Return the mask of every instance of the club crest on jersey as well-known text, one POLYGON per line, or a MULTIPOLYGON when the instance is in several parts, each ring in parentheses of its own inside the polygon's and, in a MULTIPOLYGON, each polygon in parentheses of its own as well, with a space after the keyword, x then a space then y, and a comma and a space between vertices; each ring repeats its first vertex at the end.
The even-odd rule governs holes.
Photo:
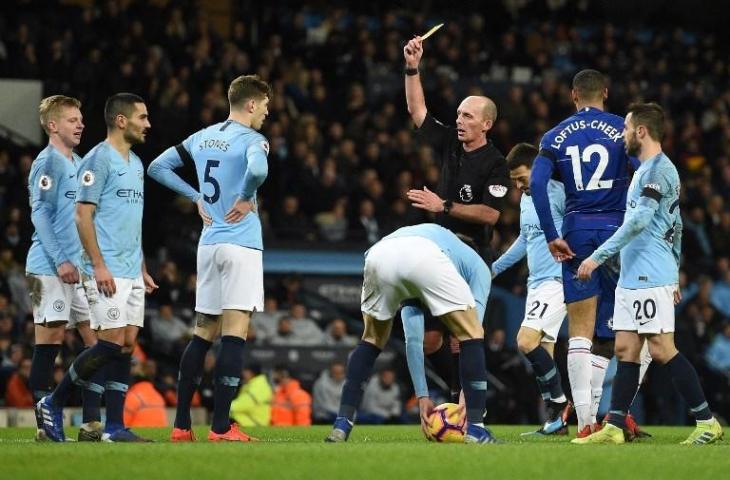
POLYGON ((82 185, 86 186, 90 186, 94 184, 95 180, 95 176, 93 172, 90 170, 86 170, 82 175, 81 179, 82 185))
POLYGON ((461 187, 461 188, 459 192, 460 199, 464 202, 470 202, 473 198, 473 194, 471 185, 467 184, 466 184, 461 187))
POLYGON ((63 311, 65 307, 65 303, 64 301, 59 299, 53 302, 53 309, 57 312, 61 312, 63 311))
POLYGON ((498 198, 501 198, 505 196, 508 190, 509 189, 505 186, 501 185, 489 185, 488 189, 491 195, 498 198))
POLYGON ((266 153, 268 155, 270 150, 269 143, 266 141, 262 141, 261 140, 260 145, 262 148, 266 153))
POLYGON ((53 182, 51 178, 50 177, 46 175, 42 175, 39 180, 39 188, 44 191, 49 190, 52 186, 53 182))

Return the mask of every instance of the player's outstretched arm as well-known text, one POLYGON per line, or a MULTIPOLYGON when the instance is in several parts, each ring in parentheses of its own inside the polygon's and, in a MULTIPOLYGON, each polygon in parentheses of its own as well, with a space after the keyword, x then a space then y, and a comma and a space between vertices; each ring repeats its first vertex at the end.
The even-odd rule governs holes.
POLYGON ((197 191, 174 172, 175 169, 184 166, 178 149, 182 146, 170 147, 157 157, 149 166, 146 173, 152 178, 159 183, 196 203, 202 198, 202 194, 197 191))
POLYGON ((614 234, 595 251, 591 256, 582 262, 577 272, 578 279, 585 280, 590 278, 592 272, 609 258, 615 255, 640 233, 644 229, 649 225, 659 205, 657 201, 643 196, 637 208, 627 213, 624 222, 614 234))
POLYGON ((520 233, 512 244, 492 265, 492 278, 493 278, 505 271, 521 260, 526 256, 526 240, 521 230, 520 233))
POLYGON ((420 36, 416 36, 405 45, 404 50, 405 67, 407 71, 405 77, 405 85, 406 99, 408 111, 416 127, 420 128, 426 117, 427 111, 423 89, 419 75, 417 71, 423 52, 423 44, 420 36))

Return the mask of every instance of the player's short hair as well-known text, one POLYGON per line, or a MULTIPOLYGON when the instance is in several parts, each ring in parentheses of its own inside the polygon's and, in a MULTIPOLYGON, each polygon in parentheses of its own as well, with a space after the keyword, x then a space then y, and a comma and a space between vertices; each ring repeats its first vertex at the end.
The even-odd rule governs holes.
POLYGON ((519 143, 512 148, 506 157, 507 165, 510 170, 514 170, 522 166, 529 168, 531 168, 535 159, 539 152, 537 148, 532 144, 523 142, 524 143, 519 143))
POLYGON ((264 81, 260 79, 258 75, 242 75, 233 80, 230 85, 228 91, 228 97, 231 107, 240 107, 247 101, 252 99, 257 100, 262 100, 266 98, 271 98, 272 94, 271 87, 264 81))
POLYGON ((580 99, 589 100, 602 99, 602 95, 607 86, 607 80, 605 76, 596 70, 590 69, 584 69, 577 73, 573 78, 572 87, 580 99))
POLYGON ((661 142, 664 136, 664 125, 665 115, 661 106, 654 102, 649 103, 634 103, 629 106, 627 114, 631 112, 631 122, 635 127, 644 126, 647 130, 651 138, 656 141, 661 142))
POLYGON ((54 95, 42 99, 39 106, 39 111, 40 123, 42 127, 47 134, 49 133, 48 126, 49 122, 57 118, 62 108, 68 107, 81 109, 81 102, 75 98, 62 95, 54 95))
POLYGON ((145 103, 143 98, 135 94, 129 93, 118 93, 109 97, 106 101, 104 109, 104 117, 106 125, 108 129, 115 128, 116 124, 115 121, 117 116, 121 114, 129 118, 132 114, 137 103, 145 103))

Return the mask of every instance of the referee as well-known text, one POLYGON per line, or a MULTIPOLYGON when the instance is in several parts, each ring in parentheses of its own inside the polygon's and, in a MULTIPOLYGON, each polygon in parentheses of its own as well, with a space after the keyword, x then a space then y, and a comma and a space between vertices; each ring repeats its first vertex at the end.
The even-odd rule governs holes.
MULTIPOLYGON (((486 137, 487 132, 492 128, 497 117, 497 108, 492 100, 484 96, 469 96, 462 101, 457 110, 455 127, 446 126, 428 114, 418 68, 423 52, 422 37, 416 36, 404 46, 405 70, 405 88, 408 111, 420 134, 436 151, 441 170, 440 178, 436 193, 426 189, 408 191, 408 197, 413 206, 436 214, 436 222, 459 235, 474 247, 487 262, 491 263, 493 256, 489 248, 493 227, 497 222, 510 184, 508 170, 504 156, 486 137)), ((444 340, 443 325, 426 313, 424 344, 424 351, 437 372, 451 386, 452 400, 457 401, 460 389, 458 367, 458 343, 453 352, 444 340)), ((408 304, 402 309, 401 316, 424 315, 419 305, 408 304)), ((432 404, 429 399, 418 399, 421 410, 429 410, 432 404)))

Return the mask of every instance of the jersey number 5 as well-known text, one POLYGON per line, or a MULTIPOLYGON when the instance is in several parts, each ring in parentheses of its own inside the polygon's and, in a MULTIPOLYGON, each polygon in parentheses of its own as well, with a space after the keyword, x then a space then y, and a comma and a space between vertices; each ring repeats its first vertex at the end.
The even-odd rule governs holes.
POLYGON ((204 182, 213 185, 213 194, 210 196, 204 194, 203 197, 206 202, 210 204, 217 202, 220 196, 220 186, 218 182, 211 174, 211 170, 218 167, 220 165, 220 161, 216 160, 208 160, 206 164, 204 175, 204 182))
POLYGON ((604 180, 600 180, 605 171, 609 160, 609 154, 606 148, 600 144, 591 144, 582 151, 582 156, 578 146, 571 146, 566 149, 571 158, 572 168, 577 191, 588 190, 608 189, 612 188, 613 179, 604 180), (582 175, 581 161, 588 164, 594 154, 598 154, 599 160, 598 164, 586 188, 584 185, 582 175))

